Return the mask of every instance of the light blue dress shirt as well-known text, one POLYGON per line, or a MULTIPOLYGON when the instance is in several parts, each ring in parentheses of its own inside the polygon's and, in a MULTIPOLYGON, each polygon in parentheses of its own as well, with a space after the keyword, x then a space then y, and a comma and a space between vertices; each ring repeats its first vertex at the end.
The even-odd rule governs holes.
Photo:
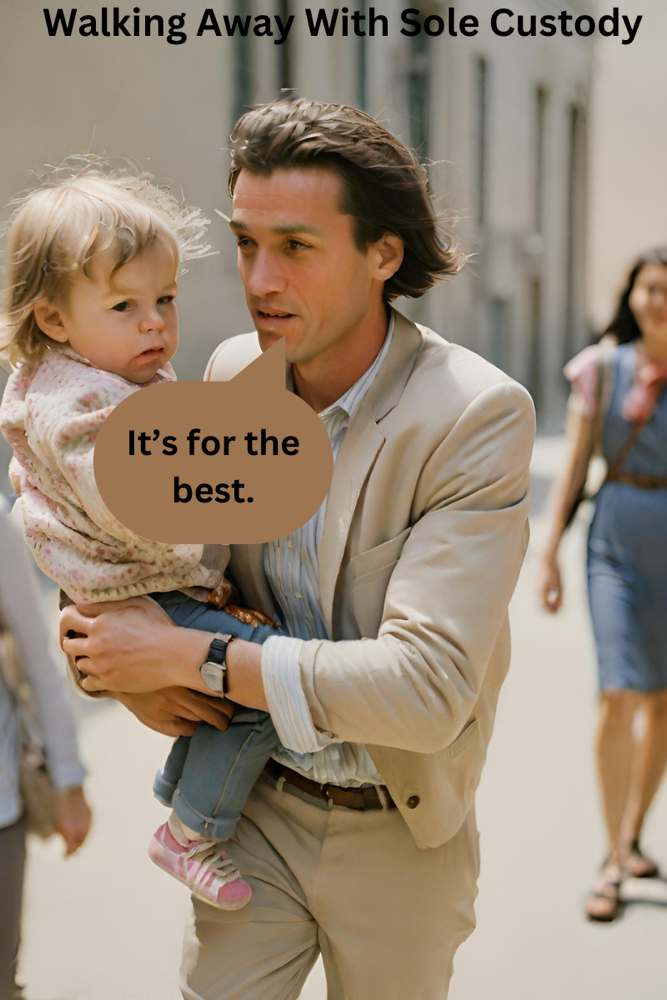
MULTIPOLYGON (((314 727, 300 678, 299 658, 304 639, 330 639, 320 605, 318 552, 326 507, 326 500, 307 523, 288 536, 266 544, 264 548, 264 569, 290 635, 270 637, 263 646, 262 659, 263 681, 271 715, 283 746, 274 756, 283 764, 318 782, 357 787, 366 784, 384 784, 365 746, 338 741, 333 733, 322 733, 314 727)), ((371 366, 345 394, 319 414, 331 441, 335 463, 347 430, 386 356, 394 333, 393 313, 382 348, 371 366)))

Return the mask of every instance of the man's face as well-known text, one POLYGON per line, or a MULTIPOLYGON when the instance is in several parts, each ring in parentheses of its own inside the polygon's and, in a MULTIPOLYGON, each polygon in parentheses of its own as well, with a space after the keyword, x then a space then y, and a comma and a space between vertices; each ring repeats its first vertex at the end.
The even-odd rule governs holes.
POLYGON ((315 358, 342 362, 341 354, 368 314, 374 296, 381 294, 382 285, 373 275, 369 254, 359 250, 353 240, 353 217, 341 213, 342 181, 336 173, 325 168, 277 170, 266 178, 241 170, 234 193, 231 227, 238 240, 238 268, 245 288, 246 300, 257 329, 262 350, 266 350, 280 338, 285 336, 288 361, 301 365, 315 358))

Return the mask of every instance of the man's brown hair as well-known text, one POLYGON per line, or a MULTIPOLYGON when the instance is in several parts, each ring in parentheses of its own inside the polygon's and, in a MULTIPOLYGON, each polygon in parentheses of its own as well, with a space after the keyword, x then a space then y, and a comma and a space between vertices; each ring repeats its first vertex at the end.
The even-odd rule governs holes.
POLYGON ((232 196, 241 170, 266 177, 278 169, 323 167, 336 171, 341 178, 344 192, 341 211, 354 217, 354 236, 357 247, 362 250, 388 232, 398 236, 404 244, 404 258, 396 274, 385 283, 384 297, 387 302, 401 295, 415 298, 424 294, 437 280, 459 272, 466 259, 453 235, 445 229, 433 208, 427 173, 415 154, 379 123, 362 111, 348 106, 312 101, 303 98, 292 101, 280 100, 251 110, 240 118, 231 135, 231 161, 228 190, 232 196))

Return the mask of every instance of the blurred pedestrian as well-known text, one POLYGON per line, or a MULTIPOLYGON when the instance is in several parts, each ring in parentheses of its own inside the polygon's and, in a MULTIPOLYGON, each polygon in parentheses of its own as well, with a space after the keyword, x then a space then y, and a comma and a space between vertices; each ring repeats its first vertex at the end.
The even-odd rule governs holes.
POLYGON ((615 316, 600 343, 581 352, 564 369, 572 385, 570 450, 556 487, 552 526, 542 565, 539 589, 544 607, 554 613, 562 606, 563 590, 557 556, 560 539, 582 495, 591 457, 597 448, 607 461, 607 475, 597 496, 588 541, 588 585, 601 691, 596 741, 596 757, 610 851, 585 906, 590 920, 611 921, 618 915, 621 884, 624 877, 657 877, 658 865, 641 853, 640 836, 645 816, 659 786, 667 758, 667 420, 667 248, 646 253, 632 268, 615 316), (636 738, 634 723, 638 711, 644 718, 640 737, 636 738))
MULTIPOLYGON (((40 600, 31 559, 20 532, 9 519, 7 502, 0 496, 0 628, 8 630, 14 640, 21 668, 22 682, 28 686, 43 735, 47 767, 55 793, 55 828, 64 838, 66 855, 72 855, 84 842, 90 826, 91 814, 82 790, 84 772, 78 756, 74 722, 67 698, 66 687, 49 652, 50 642, 40 611, 40 600)), ((18 1000, 24 995, 15 980, 18 956, 27 822, 20 788, 20 724, 18 703, 4 673, 0 672, 0 1000, 18 1000)))

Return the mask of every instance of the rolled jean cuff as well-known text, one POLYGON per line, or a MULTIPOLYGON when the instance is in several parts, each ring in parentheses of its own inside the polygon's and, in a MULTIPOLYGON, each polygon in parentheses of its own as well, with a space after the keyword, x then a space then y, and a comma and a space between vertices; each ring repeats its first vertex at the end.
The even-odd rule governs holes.
POLYGON ((182 823, 199 834, 204 838, 214 840, 225 841, 233 837, 240 815, 232 816, 205 817, 191 806, 178 787, 169 804, 182 823))
POLYGON ((153 790, 155 796, 164 806, 171 807, 174 794, 176 790, 176 784, 165 779, 162 771, 159 771, 154 779, 153 790))

